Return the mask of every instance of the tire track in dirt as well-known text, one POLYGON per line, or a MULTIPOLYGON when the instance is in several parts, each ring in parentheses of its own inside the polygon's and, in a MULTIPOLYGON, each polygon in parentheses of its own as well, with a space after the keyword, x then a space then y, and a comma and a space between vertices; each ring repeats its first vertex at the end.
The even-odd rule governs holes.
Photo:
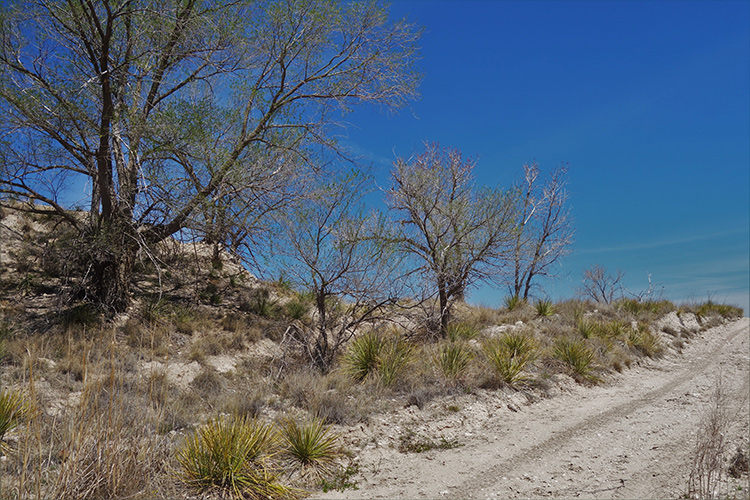
MULTIPOLYGON (((644 409, 656 406, 665 402, 668 396, 684 386, 692 383, 695 378, 701 376, 710 368, 716 367, 722 360, 721 352, 732 348, 734 344, 742 344, 742 334, 748 335, 748 320, 744 319, 729 325, 730 331, 723 339, 698 356, 682 359, 687 362, 685 369, 678 370, 674 376, 668 376, 664 382, 656 388, 627 400, 609 409, 578 421, 554 432, 552 436, 530 447, 522 449, 509 455, 496 455, 491 459, 498 462, 467 479, 452 489, 466 497, 486 496, 485 492, 500 488, 492 488, 498 486, 498 479, 513 476, 513 472, 536 469, 540 462, 550 461, 548 457, 558 454, 572 441, 587 435, 597 434, 606 427, 611 427, 619 421, 626 419, 644 409)), ((620 483, 610 487, 598 487, 594 485, 588 491, 580 484, 568 489, 568 495, 578 496, 582 493, 600 494, 625 489, 625 477, 620 483)), ((539 490, 536 495, 547 493, 539 490)), ((648 494, 657 493, 651 490, 648 494)))
MULTIPOLYGON (((698 334, 685 347, 682 354, 671 353, 664 357, 627 370, 610 383, 588 388, 573 386, 570 391, 529 405, 508 409, 506 396, 499 394, 479 403, 486 413, 478 412, 471 402, 460 404, 468 422, 457 435, 461 444, 460 448, 416 454, 403 454, 388 446, 388 440, 377 434, 378 445, 361 450, 359 457, 362 468, 358 491, 332 492, 315 498, 501 498, 676 498, 685 491, 696 430, 717 374, 723 370, 734 394, 749 390, 737 386, 750 378, 749 319, 745 318, 698 334)), ((397 435, 410 424, 390 417, 377 427, 388 436, 397 435)), ((446 428, 438 416, 432 428, 446 428)))

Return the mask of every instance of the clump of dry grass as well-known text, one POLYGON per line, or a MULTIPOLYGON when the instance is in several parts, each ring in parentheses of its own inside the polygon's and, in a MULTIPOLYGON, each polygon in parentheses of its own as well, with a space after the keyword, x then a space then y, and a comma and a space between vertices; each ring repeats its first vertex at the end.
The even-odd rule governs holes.
POLYGON ((743 394, 745 394, 744 401, 737 401, 729 394, 721 375, 717 375, 709 402, 700 422, 693 450, 691 469, 689 477, 687 497, 703 499, 718 498, 729 498, 729 491, 722 491, 722 486, 730 441, 729 437, 731 429, 738 425, 740 413, 746 407, 747 397, 747 380, 745 384, 743 394))

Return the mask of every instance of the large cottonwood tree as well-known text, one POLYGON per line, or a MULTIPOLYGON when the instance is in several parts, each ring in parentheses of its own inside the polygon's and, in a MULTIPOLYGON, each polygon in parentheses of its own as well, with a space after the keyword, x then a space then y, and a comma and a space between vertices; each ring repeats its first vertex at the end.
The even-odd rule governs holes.
MULTIPOLYGON (((117 312, 129 304, 130 275, 137 252, 182 230, 222 229, 208 219, 218 215, 215 202, 230 193, 244 200, 269 190, 307 159, 312 144, 334 146, 330 127, 350 106, 360 102, 372 102, 396 108, 416 96, 419 77, 414 68, 419 32, 407 22, 389 22, 386 9, 374 1, 341 3, 329 0, 238 0, 233 2, 188 0, 39 0, 3 4, 0 14, 0 204, 15 199, 32 201, 25 209, 50 211, 79 230, 82 259, 92 280, 87 288, 100 303, 117 312), (67 209, 81 200, 89 216, 80 218, 67 209)), ((261 199, 251 207, 268 208, 261 199)))

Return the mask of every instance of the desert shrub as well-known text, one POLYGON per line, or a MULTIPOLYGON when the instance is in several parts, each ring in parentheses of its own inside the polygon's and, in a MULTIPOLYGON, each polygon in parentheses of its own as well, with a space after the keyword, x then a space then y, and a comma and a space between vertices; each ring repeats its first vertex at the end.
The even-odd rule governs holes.
POLYGON ((304 318, 308 314, 310 307, 309 303, 299 298, 295 298, 287 303, 285 306, 285 312, 288 317, 293 320, 300 320, 304 318))
POLYGON ((433 362, 443 376, 448 379, 454 381, 458 381, 462 379, 466 373, 474 356, 473 351, 466 344, 455 342, 451 342, 440 345, 433 357, 433 362))
POLYGON ((650 357, 654 357, 662 353, 663 347, 659 337, 653 333, 651 331, 646 325, 640 324, 636 328, 629 330, 627 338, 627 344, 641 352, 644 355, 650 357))
POLYGON ((733 319, 742 317, 743 313, 743 309, 738 307, 729 305, 715 303, 710 299, 694 308, 694 313, 701 319, 716 315, 726 319, 733 319))
POLYGON ((503 302, 506 309, 510 312, 525 304, 525 300, 517 295, 512 295, 504 298, 503 302))
POLYGON ((482 345, 483 351, 490 364, 503 382, 512 385, 525 379, 524 371, 536 360, 537 343, 532 336, 524 333, 512 333, 505 334, 498 338, 491 338, 484 341, 482 345))
POLYGON ((411 344, 399 336, 391 336, 385 343, 381 352, 377 373, 379 383, 385 387, 392 387, 396 382, 400 380, 406 369, 413 359, 414 351, 411 344))
POLYGON ((154 324, 163 320, 170 314, 170 306, 168 301, 157 296, 152 296, 144 299, 141 305, 141 315, 146 322, 150 324, 154 324))
POLYGON ((249 312, 263 318, 271 319, 277 317, 279 312, 279 307, 276 300, 271 297, 270 291, 264 288, 254 289, 249 295, 242 298, 240 304, 240 310, 244 312, 249 312))
POLYGON ((538 316, 543 317, 547 317, 552 316, 555 312, 554 305, 550 299, 538 299, 535 303, 535 308, 538 316))
POLYGON ((336 461, 340 455, 339 438, 321 419, 314 419, 301 424, 292 419, 282 420, 280 433, 283 454, 288 466, 293 469, 300 478, 308 482, 312 480, 318 482, 332 477, 337 468, 336 461))
POLYGON ((372 331, 354 339, 350 344, 344 359, 346 369, 353 379, 359 382, 363 381, 369 376, 377 371, 380 363, 381 353, 384 347, 386 341, 384 337, 380 332, 372 331))
POLYGON ((120 378, 88 384, 83 392, 80 403, 73 409, 68 425, 61 428, 61 449, 65 450, 66 459, 60 462, 48 497, 55 498, 97 499, 102 498, 127 498, 143 496, 165 474, 169 461, 168 444, 165 438, 158 434, 149 409, 150 405, 128 389, 120 378))
POLYGON ((631 329, 629 325, 619 320, 615 319, 604 324, 600 331, 601 335, 611 339, 619 339, 625 337, 631 329))
POLYGON ((68 328, 96 326, 100 324, 102 320, 102 313, 93 304, 87 303, 83 303, 67 309, 63 311, 60 316, 60 322, 63 327, 68 328))
POLYGON ((214 370, 210 368, 204 368, 193 380, 190 385, 198 393, 204 397, 206 397, 210 395, 219 393, 223 385, 221 376, 214 370))
POLYGON ((470 340, 475 338, 478 336, 479 332, 477 328, 470 324, 462 322, 448 324, 446 330, 446 334, 452 343, 461 340, 470 340))
POLYGON ((581 319, 577 325, 577 330, 580 335, 585 339, 591 338, 598 333, 599 326, 596 322, 586 319, 581 319))
POLYGON ((593 383, 599 382, 599 378, 593 373, 595 366, 596 356, 593 350, 582 340, 562 337, 556 340, 553 347, 553 356, 562 362, 569 368, 577 379, 593 383))
POLYGON ((245 498, 267 498, 288 497, 294 492, 279 482, 278 471, 273 463, 279 452, 279 436, 271 425, 243 418, 218 418, 201 426, 186 438, 185 442, 177 451, 176 458, 180 466, 180 476, 182 480, 202 493, 208 492, 214 489, 238 499, 245 498))
POLYGON ((5 446, 3 440, 6 433, 13 430, 22 422, 32 414, 32 407, 28 399, 21 391, 9 390, 0 390, 0 451, 4 450, 5 446))

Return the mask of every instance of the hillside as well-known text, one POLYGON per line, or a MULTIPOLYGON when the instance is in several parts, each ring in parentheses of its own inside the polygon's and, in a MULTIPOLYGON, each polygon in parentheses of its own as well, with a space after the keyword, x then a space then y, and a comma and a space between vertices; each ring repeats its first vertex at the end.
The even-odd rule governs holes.
MULTIPOLYGON (((663 435, 644 424, 652 403, 658 407, 666 398, 696 418, 657 408, 663 427, 681 426, 679 439, 685 440, 699 423, 697 408, 710 402, 711 374, 721 367, 731 381, 746 379, 747 323, 736 308, 711 303, 677 306, 667 301, 596 304, 578 300, 490 309, 460 304, 446 339, 430 331, 429 308, 393 309, 391 319, 366 326, 340 352, 328 374, 312 369, 306 337, 315 329, 310 297, 282 282, 266 283, 255 278, 230 256, 223 254, 220 265, 211 261, 212 249, 202 244, 171 241, 138 260, 132 308, 114 318, 103 315, 81 294, 77 280, 86 272, 76 264, 74 237, 42 215, 5 214, 0 218, 0 383, 4 394, 21 395, 28 408, 7 432, 0 427, 4 458, 0 465, 0 497, 160 498, 220 496, 233 492, 226 485, 198 481, 186 471, 186 446, 215 422, 255 420, 274 424, 281 431, 295 423, 323 422, 336 443, 326 461, 297 461, 286 451, 269 454, 267 482, 297 489, 280 490, 279 496, 301 496, 339 489, 339 497, 553 497, 603 494, 640 496, 660 483, 637 481, 644 467, 628 464, 622 477, 629 489, 619 490, 581 480, 581 471, 613 466, 617 458, 606 452, 593 459, 588 448, 612 449, 638 435, 663 435), (575 473, 573 483, 552 487, 554 472, 539 465, 559 462, 575 473), (566 465, 564 455, 581 458, 566 465), (731 357, 722 358, 724 342, 731 357), (496 451, 518 448, 510 455, 496 451)), ((748 441, 734 428, 722 451, 721 477, 726 479, 738 446, 747 461, 748 441)), ((673 466, 682 467, 667 492, 687 491, 685 449, 673 466)), ((747 467, 735 470, 740 485, 747 481, 747 467)), ((647 458, 636 455, 627 464, 640 463, 647 458)))

